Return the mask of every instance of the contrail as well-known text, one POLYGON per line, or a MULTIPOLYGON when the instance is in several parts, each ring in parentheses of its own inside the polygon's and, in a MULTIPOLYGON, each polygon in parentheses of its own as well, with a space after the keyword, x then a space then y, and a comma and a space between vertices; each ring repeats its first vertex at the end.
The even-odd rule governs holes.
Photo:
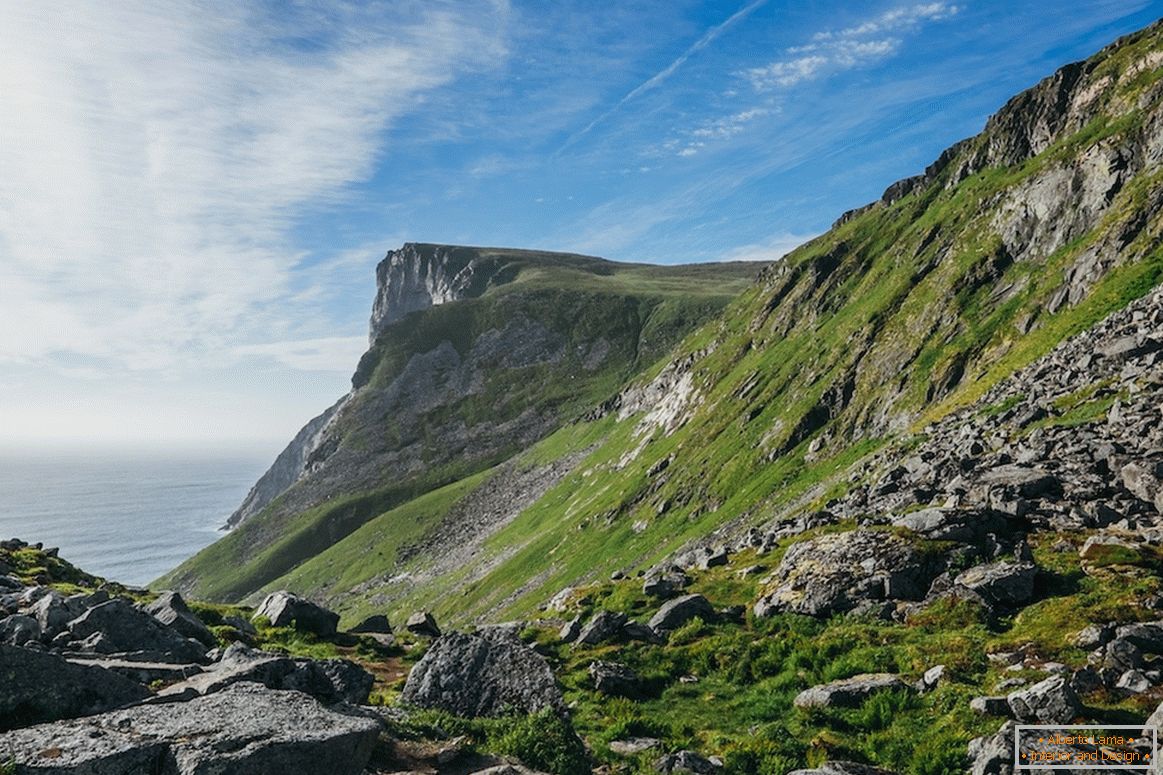
POLYGON ((567 139, 561 150, 567 147, 618 111, 621 107, 641 94, 657 86, 674 74, 692 55, 705 48, 721 35, 725 31, 749 15, 769 0, 754 0, 724 21, 708 30, 693 44, 669 65, 622 97, 614 106, 594 120, 584 128, 567 139))

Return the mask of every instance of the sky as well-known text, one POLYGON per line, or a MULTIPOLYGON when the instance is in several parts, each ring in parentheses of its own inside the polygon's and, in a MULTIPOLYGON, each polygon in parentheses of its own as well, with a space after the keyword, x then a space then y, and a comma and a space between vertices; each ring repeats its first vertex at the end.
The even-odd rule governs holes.
POLYGON ((366 339, 377 261, 405 241, 539 248, 658 263, 774 259, 827 228, 844 211, 873 200, 893 181, 922 171, 947 145, 975 133, 1006 99, 1059 67, 1163 16, 1163 0, 887 2, 626 0, 616 3, 486 0, 366 2, 0 1, 0 447, 118 445, 256 449, 273 454, 308 420, 344 394, 366 339))

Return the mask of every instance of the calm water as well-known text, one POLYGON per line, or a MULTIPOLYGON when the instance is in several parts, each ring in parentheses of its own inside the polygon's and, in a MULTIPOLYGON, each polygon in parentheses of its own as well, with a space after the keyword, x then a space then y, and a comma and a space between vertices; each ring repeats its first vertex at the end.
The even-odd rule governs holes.
POLYGON ((166 572, 225 533, 217 531, 273 458, 268 455, 235 453, 220 457, 201 454, 127 452, 88 454, 40 451, 20 455, 0 450, 0 538, 14 537, 61 548, 61 556, 90 573, 133 585, 143 585, 166 572))

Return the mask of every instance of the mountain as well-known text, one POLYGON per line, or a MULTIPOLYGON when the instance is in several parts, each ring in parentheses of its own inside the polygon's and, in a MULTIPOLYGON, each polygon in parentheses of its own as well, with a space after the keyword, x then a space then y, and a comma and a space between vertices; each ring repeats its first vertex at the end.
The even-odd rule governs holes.
POLYGON ((967 405, 1012 373, 1146 292, 1160 280, 1161 45, 1157 25, 1059 71, 1006 104, 978 135, 948 148, 923 174, 891 185, 880 200, 840 218, 832 230, 767 268, 750 284, 737 267, 647 269, 576 257, 555 257, 552 272, 540 254, 412 246, 391 254, 380 267, 373 347, 360 363, 351 395, 303 431, 235 517, 265 509, 165 580, 199 594, 235 600, 283 586, 320 594, 352 616, 381 606, 426 606, 457 620, 527 615, 563 588, 614 574, 645 569, 680 552, 821 508, 855 486, 862 458, 967 405), (738 298, 668 353, 668 348, 745 285, 738 298), (715 272, 729 272, 732 284, 709 281, 715 272), (270 499, 305 471, 302 481, 270 499))
POLYGON ((444 486, 455 485, 509 459, 614 395, 625 381, 660 358, 687 333, 716 314, 752 280, 763 264, 729 263, 671 267, 618 263, 577 255, 517 250, 409 244, 389 253, 377 268, 377 293, 371 320, 370 347, 355 370, 350 393, 305 426, 258 482, 229 521, 233 532, 167 576, 166 583, 201 597, 230 600, 245 598, 352 533, 373 518, 444 486))
MULTIPOLYGON (((351 394, 303 430, 234 517, 235 531, 163 580, 219 599, 264 601, 257 612, 241 605, 193 605, 215 637, 324 656, 356 655, 371 672, 381 729, 368 772, 470 772, 474 755, 511 756, 544 772, 1014 775, 1017 759, 1074 763, 1089 754, 1145 766, 1156 753, 1138 730, 1163 725, 1163 42, 1163 21, 1064 68, 1004 105, 979 134, 949 148, 922 174, 891 185, 879 200, 842 216, 830 231, 748 278, 747 267, 645 267, 517 251, 408 245, 381 263, 370 350, 358 366, 351 394), (1021 733, 1019 725, 1125 725, 1116 734, 1047 741, 1021 733), (333 614, 282 589, 330 604, 333 614)), ((71 656, 111 648, 124 627, 93 628, 94 610, 145 620, 54 556, 17 541, 1 559, 2 640, 20 638, 71 656), (54 580, 83 591, 67 599, 36 588, 54 580), (48 614, 68 606, 92 607, 75 619, 48 614)), ((332 694, 350 680, 330 666, 230 649, 196 686, 268 658, 283 660, 269 682, 332 694)), ((18 755, 53 756, 74 722, 18 733, 18 755)), ((233 709, 251 689, 204 702, 182 687, 182 715, 219 702, 233 709)), ((188 728, 171 728, 174 748, 204 747, 188 728)), ((281 707, 294 695, 280 690, 253 701, 281 707)), ((149 707, 131 716, 158 723, 149 707)), ((147 605, 173 608, 172 594, 147 605)), ((40 686, 18 672, 31 696, 40 686)))

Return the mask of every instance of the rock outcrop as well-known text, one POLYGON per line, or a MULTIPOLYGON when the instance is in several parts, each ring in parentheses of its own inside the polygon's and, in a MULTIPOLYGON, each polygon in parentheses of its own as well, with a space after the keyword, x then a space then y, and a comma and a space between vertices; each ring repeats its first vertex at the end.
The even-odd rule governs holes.
POLYGON ((17 773, 156 773, 160 775, 203 775, 213 773, 241 775, 280 775, 284 773, 332 773, 336 775, 358 775, 364 770, 380 732, 379 721, 354 713, 326 709, 299 692, 271 690, 254 684, 240 683, 222 692, 180 704, 141 706, 80 719, 28 727, 0 735, 0 749, 11 753, 18 763, 17 773))
POLYGON ((545 659, 524 644, 512 634, 502 629, 487 629, 475 634, 448 633, 437 639, 410 672, 401 699, 406 703, 423 707, 438 708, 459 715, 470 717, 499 715, 510 710, 531 713, 547 708, 563 711, 564 703, 554 675, 545 659))
POLYGON ((275 627, 290 627, 326 638, 336 634, 340 615, 285 590, 281 590, 268 595, 257 608, 253 618, 265 618, 275 627))
POLYGON ((141 701, 151 694, 145 687, 116 673, 98 667, 73 664, 56 655, 0 644, 0 731, 33 724, 101 713, 141 701))

